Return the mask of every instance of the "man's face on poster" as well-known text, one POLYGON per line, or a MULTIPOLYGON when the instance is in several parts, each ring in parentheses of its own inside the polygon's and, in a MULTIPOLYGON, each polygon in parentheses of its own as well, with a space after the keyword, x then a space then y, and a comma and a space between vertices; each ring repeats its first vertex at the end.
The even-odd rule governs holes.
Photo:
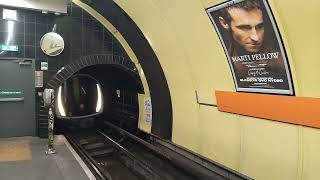
POLYGON ((227 21, 221 17, 219 18, 220 22, 224 28, 230 31, 233 39, 239 45, 245 50, 250 53, 254 53, 259 51, 263 43, 264 37, 264 28, 263 15, 260 9, 256 8, 249 10, 244 9, 240 8, 229 8, 228 12, 231 18, 231 22, 227 22, 227 21))

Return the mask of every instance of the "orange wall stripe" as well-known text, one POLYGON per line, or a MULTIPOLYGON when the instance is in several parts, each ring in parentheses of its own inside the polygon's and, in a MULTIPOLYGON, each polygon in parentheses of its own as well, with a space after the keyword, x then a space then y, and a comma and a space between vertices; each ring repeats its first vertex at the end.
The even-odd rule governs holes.
POLYGON ((320 98, 298 97, 278 95, 259 94, 251 93, 230 92, 222 91, 216 91, 215 94, 216 94, 218 110, 220 111, 255 117, 278 121, 295 124, 318 128, 320 128, 320 98))

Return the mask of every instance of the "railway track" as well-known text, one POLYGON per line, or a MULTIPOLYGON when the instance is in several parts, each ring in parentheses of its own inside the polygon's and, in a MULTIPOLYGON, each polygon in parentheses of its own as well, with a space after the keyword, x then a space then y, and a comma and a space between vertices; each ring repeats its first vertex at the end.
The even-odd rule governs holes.
POLYGON ((197 179, 188 173, 173 165, 169 160, 155 152, 156 150, 148 149, 143 143, 128 137, 119 131, 112 131, 111 128, 103 128, 108 130, 91 129, 83 131, 64 133, 67 139, 87 164, 97 179, 106 180, 182 180, 193 180, 197 179))

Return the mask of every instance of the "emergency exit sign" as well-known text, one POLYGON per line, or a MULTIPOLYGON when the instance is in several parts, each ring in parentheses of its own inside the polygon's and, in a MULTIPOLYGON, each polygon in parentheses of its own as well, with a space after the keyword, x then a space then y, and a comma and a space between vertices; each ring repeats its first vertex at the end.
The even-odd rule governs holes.
POLYGON ((18 51, 18 46, 10 45, 5 45, 1 44, 0 46, 0 50, 3 51, 18 51))

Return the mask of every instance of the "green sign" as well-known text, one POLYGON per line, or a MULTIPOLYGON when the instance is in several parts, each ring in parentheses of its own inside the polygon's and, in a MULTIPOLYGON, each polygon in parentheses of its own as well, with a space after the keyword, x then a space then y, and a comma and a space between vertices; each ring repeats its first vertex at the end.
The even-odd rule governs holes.
POLYGON ((23 97, 23 93, 20 91, 6 91, 0 90, 0 99, 3 98, 19 98, 23 97))
POLYGON ((2 45, 4 44, 0 45, 0 50, 5 51, 18 51, 18 46, 10 45, 2 45))
POLYGON ((23 92, 17 91, 0 91, 0 95, 13 95, 20 94, 23 92))

